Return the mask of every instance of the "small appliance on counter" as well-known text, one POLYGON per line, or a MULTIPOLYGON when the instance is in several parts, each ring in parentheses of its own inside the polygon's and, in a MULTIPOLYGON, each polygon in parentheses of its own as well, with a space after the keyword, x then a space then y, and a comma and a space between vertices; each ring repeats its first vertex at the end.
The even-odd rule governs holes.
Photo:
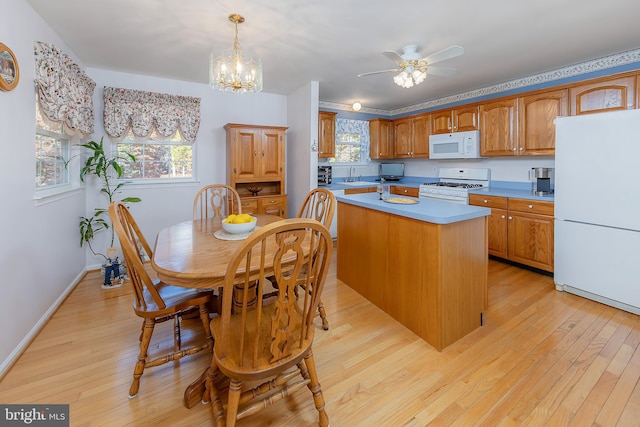
POLYGON ((535 167, 530 169, 530 180, 532 183, 532 193, 539 196, 549 195, 553 193, 554 183, 554 168, 535 167))
POLYGON ((397 181, 401 180, 404 176, 404 163, 383 163, 379 165, 379 175, 380 179, 387 181, 397 181))
POLYGON ((318 185, 330 185, 332 182, 332 166, 318 166, 318 185))

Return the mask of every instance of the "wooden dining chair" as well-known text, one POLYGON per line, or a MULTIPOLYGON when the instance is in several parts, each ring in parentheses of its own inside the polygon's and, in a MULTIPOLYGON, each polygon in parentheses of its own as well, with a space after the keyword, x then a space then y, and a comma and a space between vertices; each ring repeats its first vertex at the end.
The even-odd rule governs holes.
POLYGON ((241 206, 241 201, 239 195, 235 189, 230 186, 223 184, 212 184, 204 187, 199 190, 194 199, 193 208, 193 219, 200 219, 212 217, 218 217, 223 219, 230 214, 238 214, 242 213, 241 206))
POLYGON ((133 289, 133 309, 136 315, 143 319, 142 330, 139 340, 140 351, 134 368, 133 379, 129 392, 129 397, 134 398, 138 392, 140 379, 145 369, 156 366, 188 356, 213 347, 208 306, 211 300, 212 294, 210 290, 191 289, 174 286, 157 280, 152 280, 145 269, 143 257, 151 258, 152 252, 148 243, 139 228, 128 208, 121 201, 115 201, 108 207, 111 221, 120 243, 133 289), (151 359, 148 352, 155 325, 170 320, 174 321, 174 343, 173 352, 151 359), (184 314, 191 314, 198 309, 204 332, 205 338, 204 342, 199 342, 186 349, 181 349, 181 321, 184 314))
MULTIPOLYGON (((298 214, 298 218, 308 218, 317 220, 321 223, 329 230, 334 217, 334 213, 336 206, 336 202, 334 194, 329 190, 322 188, 317 188, 310 191, 307 195, 298 214)), ((329 330, 329 325, 323 303, 319 299, 318 308, 318 315, 321 317, 323 330, 329 330)), ((304 289, 304 285, 302 282, 300 287, 304 289)))
POLYGON ((331 260, 333 243, 328 229, 315 220, 291 218, 267 225, 250 235, 236 251, 226 271, 221 316, 212 318, 211 327, 214 338, 214 347, 211 367, 207 375, 204 399, 212 402, 213 416, 217 426, 234 426, 237 420, 253 414, 306 386, 318 412, 321 427, 329 424, 312 349, 315 328, 313 322, 331 260), (277 300, 274 304, 263 304, 263 299, 258 297, 252 305, 249 297, 242 298, 240 307, 233 307, 232 289, 239 286, 248 296, 252 287, 257 285, 259 295, 268 277, 273 275, 280 285, 277 300), (226 376, 229 380, 227 404, 225 409, 217 383, 226 376), (307 272, 304 276, 308 292, 296 298, 295 291, 306 264, 307 272), (254 386, 248 390, 247 384, 254 386))

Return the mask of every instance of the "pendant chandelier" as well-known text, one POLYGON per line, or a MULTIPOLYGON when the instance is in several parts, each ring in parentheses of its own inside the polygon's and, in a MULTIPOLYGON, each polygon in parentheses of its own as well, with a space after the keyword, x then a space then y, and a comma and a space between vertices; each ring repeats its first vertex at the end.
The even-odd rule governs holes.
POLYGON ((210 58, 209 81, 209 85, 214 89, 226 92, 239 93, 256 93, 263 90, 262 65, 260 59, 254 59, 249 55, 242 52, 238 39, 238 24, 244 23, 244 18, 237 14, 233 14, 228 17, 228 20, 235 24, 235 35, 234 46, 232 50, 224 50, 212 53, 210 58))

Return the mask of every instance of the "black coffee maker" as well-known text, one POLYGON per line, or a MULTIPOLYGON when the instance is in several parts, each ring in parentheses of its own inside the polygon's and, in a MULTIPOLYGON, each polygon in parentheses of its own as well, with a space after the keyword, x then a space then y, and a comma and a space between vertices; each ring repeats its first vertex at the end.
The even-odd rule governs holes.
POLYGON ((553 174, 554 176, 554 168, 535 167, 530 170, 530 180, 532 183, 532 193, 539 196, 549 195, 553 193, 554 183, 553 174))

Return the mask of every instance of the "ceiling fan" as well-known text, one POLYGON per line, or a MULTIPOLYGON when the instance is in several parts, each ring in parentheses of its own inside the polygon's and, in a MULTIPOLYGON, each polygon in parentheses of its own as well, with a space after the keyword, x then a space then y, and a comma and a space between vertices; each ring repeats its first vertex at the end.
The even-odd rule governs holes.
POLYGON ((441 76, 448 76, 454 73, 456 69, 443 67, 435 67, 433 64, 462 55, 465 51, 461 46, 455 45, 449 47, 423 58, 417 51, 417 46, 412 44, 402 47, 402 54, 394 51, 386 51, 381 53, 397 64, 397 68, 359 74, 358 77, 388 72, 399 72, 394 78, 394 82, 401 87, 409 88, 420 83, 425 79, 427 74, 441 76))

